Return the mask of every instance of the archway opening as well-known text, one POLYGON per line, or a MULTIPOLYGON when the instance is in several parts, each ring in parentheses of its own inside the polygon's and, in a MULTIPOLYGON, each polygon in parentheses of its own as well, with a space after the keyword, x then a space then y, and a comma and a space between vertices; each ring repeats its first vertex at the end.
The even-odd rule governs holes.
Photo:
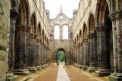
POLYGON ((60 50, 59 48, 56 54, 56 60, 57 64, 65 64, 65 50, 61 48, 60 50))
POLYGON ((105 16, 104 20, 105 22, 104 23, 105 27, 104 25, 105 33, 106 38, 105 36, 106 43, 106 47, 107 49, 106 48, 107 58, 108 58, 107 61, 109 62, 108 67, 108 69, 113 69, 113 60, 112 62, 113 54, 113 39, 112 26, 112 22, 109 16, 109 11, 107 6, 105 13, 106 13, 105 16))

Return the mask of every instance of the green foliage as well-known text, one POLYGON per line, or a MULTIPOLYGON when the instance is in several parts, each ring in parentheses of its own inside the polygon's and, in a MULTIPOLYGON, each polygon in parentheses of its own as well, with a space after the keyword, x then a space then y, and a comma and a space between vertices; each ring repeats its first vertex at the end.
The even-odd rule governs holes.
POLYGON ((64 62, 65 60, 64 52, 63 51, 59 51, 58 54, 58 59, 59 61, 64 62))

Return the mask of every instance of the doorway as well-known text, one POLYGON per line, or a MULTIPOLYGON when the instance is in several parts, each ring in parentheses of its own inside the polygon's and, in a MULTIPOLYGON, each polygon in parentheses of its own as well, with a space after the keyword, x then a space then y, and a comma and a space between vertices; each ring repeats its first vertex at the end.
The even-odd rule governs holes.
POLYGON ((65 53, 64 49, 58 49, 58 50, 56 54, 56 61, 58 65, 61 64, 65 64, 65 53))

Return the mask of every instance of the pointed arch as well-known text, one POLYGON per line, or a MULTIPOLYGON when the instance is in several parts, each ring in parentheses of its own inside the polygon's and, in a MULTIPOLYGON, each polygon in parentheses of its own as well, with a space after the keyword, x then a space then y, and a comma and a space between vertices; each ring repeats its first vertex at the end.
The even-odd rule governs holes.
POLYGON ((86 39, 87 37, 87 27, 85 23, 83 25, 83 39, 86 39))
POLYGON ((95 19, 93 14, 91 12, 89 15, 88 24, 89 30, 89 34, 92 33, 96 32, 95 31, 95 19))
POLYGON ((31 23, 32 33, 36 34, 37 32, 37 24, 36 13, 34 12, 31 17, 31 23))
POLYGON ((37 33, 40 37, 41 35, 41 23, 39 21, 37 29, 37 33))
POLYGON ((96 14, 95 12, 96 18, 95 17, 96 22, 96 26, 99 25, 103 24, 104 22, 105 11, 108 7, 108 9, 110 13, 110 9, 106 0, 98 0, 98 2, 96 8, 96 14))
POLYGON ((19 9, 19 16, 17 22, 18 20, 17 25, 20 24, 25 25, 29 25, 29 14, 30 10, 29 7, 29 3, 25 0, 20 0, 19 9))

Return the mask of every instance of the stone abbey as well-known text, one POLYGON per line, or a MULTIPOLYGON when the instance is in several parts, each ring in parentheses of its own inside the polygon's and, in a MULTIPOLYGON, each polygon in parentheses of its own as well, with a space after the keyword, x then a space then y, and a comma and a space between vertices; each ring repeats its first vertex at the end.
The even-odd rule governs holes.
POLYGON ((27 75, 31 72, 32 74, 43 68, 49 67, 51 63, 57 62, 56 58, 59 51, 63 51, 64 55, 64 60, 66 65, 72 65, 78 67, 84 71, 93 72, 100 77, 105 76, 109 77, 109 81, 122 81, 122 25, 122 0, 80 0, 79 4, 79 8, 73 12, 73 18, 68 18, 61 9, 59 13, 56 17, 52 19, 49 17, 50 13, 45 7, 45 4, 43 0, 0 0, 0 81, 15 81, 15 75, 27 75), (56 26, 59 30, 59 38, 56 38, 54 34, 56 32, 55 30, 56 26), (64 32, 66 28, 67 36, 64 32))

